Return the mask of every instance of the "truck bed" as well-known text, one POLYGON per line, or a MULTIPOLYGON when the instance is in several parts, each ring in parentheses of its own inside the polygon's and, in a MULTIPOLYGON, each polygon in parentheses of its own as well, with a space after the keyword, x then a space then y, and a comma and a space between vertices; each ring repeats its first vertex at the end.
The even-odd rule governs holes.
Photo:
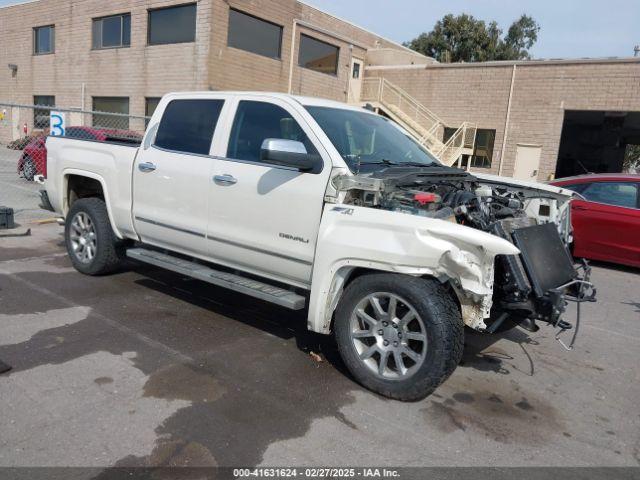
POLYGON ((70 175, 82 175, 99 181, 103 187, 111 219, 117 236, 124 237, 134 232, 131 216, 132 198, 132 170, 134 161, 138 151, 138 144, 120 141, 99 141, 62 137, 48 137, 46 144, 48 165, 45 185, 51 205, 62 216, 66 215, 65 206, 66 186, 70 175))

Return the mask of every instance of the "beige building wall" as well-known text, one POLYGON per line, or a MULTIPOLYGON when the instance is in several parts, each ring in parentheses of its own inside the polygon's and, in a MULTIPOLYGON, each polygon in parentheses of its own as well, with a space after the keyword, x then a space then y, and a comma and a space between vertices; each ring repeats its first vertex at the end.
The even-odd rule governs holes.
POLYGON ((210 80, 212 89, 262 90, 288 92, 291 74, 291 93, 330 98, 346 102, 352 57, 365 60, 367 49, 385 47, 408 52, 405 48, 305 4, 292 0, 264 2, 249 0, 230 0, 217 3, 214 8, 215 25, 212 40, 210 67, 210 80), (283 26, 282 59, 272 59, 227 46, 228 7, 233 8, 283 26), (308 35, 339 47, 338 73, 334 76, 298 67, 298 47, 301 33, 308 35), (291 54, 292 38, 294 43, 293 58, 291 54))
POLYGON ((406 49, 349 23, 294 0, 197 0, 196 42, 166 45, 147 45, 147 9, 191 3, 187 0, 39 0, 0 9, 0 102, 32 104, 34 95, 55 95, 57 106, 91 109, 93 96, 122 96, 130 98, 130 114, 144 115, 146 97, 158 97, 170 91, 235 89, 288 92, 291 61, 291 41, 295 23, 295 39, 291 92, 345 100, 350 73, 351 55, 364 59, 366 49, 380 47, 406 49), (226 46, 229 6, 283 26, 282 59, 272 59, 226 46), (302 32, 340 47, 338 74, 333 76, 298 67, 297 59, 299 36, 302 32), (92 18, 131 12, 131 47, 100 50, 91 50, 92 18), (33 27, 55 24, 55 54, 33 55, 33 27), (19 65, 17 75, 13 77, 7 64, 19 65))
POLYGON ((130 96, 130 114, 144 114, 144 97, 157 95, 172 90, 203 89, 207 88, 209 46, 210 42, 212 0, 199 0, 195 43, 147 46, 147 9, 183 3, 172 0, 123 1, 71 0, 43 0, 0 9, 0 28, 3 36, 0 57, 0 101, 31 104, 35 95, 55 95, 57 106, 90 108, 93 96, 130 96), (131 46, 123 48, 91 50, 92 18, 131 12, 131 46), (33 55, 33 27, 55 24, 55 50, 53 54, 33 55), (7 67, 8 62, 19 66, 15 79, 7 67), (85 95, 82 99, 83 83, 85 95))
POLYGON ((498 173, 502 161, 502 175, 513 175, 517 144, 533 144, 542 146, 538 180, 547 181, 555 170, 565 110, 640 111, 640 59, 629 59, 557 61, 503 62, 473 64, 439 64, 386 68, 367 68, 366 76, 382 76, 406 91, 439 116, 452 128, 466 121, 475 122, 479 128, 496 129, 496 135, 492 165, 488 173, 498 173), (502 153, 512 76, 513 88, 505 149, 502 153))

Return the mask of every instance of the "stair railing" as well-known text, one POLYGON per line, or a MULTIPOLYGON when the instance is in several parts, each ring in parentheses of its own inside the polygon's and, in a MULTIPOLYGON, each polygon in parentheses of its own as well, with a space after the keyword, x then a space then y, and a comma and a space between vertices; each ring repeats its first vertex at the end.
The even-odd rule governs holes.
POLYGON ((369 101, 378 102, 387 107, 395 107, 399 112, 407 117, 418 125, 422 131, 418 132, 422 135, 426 135, 430 132, 438 129, 443 123, 439 117, 424 106, 408 93, 382 77, 364 78, 363 83, 361 101, 369 101))
POLYGON ((405 128, 415 133, 419 142, 424 145, 444 164, 450 166, 457 162, 459 166, 463 151, 474 147, 477 126, 469 122, 464 122, 445 143, 441 141, 440 130, 446 125, 438 116, 419 102, 404 90, 382 77, 364 78, 360 102, 377 102, 391 114, 397 116, 405 128))
POLYGON ((470 122, 464 122, 443 145, 440 149, 433 152, 444 165, 450 166, 457 162, 459 167, 461 165, 461 156, 465 148, 473 148, 474 142, 475 142, 476 126, 470 122))

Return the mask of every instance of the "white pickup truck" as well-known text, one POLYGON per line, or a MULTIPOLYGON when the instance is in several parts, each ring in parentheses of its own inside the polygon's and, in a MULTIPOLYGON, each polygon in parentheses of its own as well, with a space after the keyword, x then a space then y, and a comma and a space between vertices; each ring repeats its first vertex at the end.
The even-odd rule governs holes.
POLYGON ((560 317, 568 300, 584 300, 589 286, 574 267, 563 242, 569 239, 568 203, 573 192, 550 186, 474 174, 442 165, 398 125, 371 111, 325 100, 268 93, 208 92, 165 95, 150 121, 140 146, 53 137, 47 138, 48 164, 45 201, 65 219, 66 246, 75 269, 85 274, 98 275, 113 271, 128 257, 244 293, 292 309, 308 309, 308 329, 325 334, 333 333, 343 360, 357 381, 377 393, 401 400, 417 400, 431 393, 451 374, 461 360, 465 326, 491 334, 518 325, 535 331, 537 321, 547 322, 563 331, 572 327, 560 317))

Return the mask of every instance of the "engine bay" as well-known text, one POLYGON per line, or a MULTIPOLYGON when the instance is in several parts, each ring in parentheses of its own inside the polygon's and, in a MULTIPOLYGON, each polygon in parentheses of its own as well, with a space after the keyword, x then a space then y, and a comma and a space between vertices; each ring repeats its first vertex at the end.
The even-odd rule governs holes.
POLYGON ((485 320, 486 330, 492 333, 519 325, 531 331, 537 330, 536 320, 550 323, 563 331, 571 328, 570 324, 560 319, 569 299, 584 297, 583 289, 588 282, 588 272, 581 279, 566 246, 569 235, 561 237, 562 225, 569 223, 567 218, 559 218, 567 214, 568 198, 553 195, 543 191, 495 181, 484 181, 465 171, 447 167, 432 167, 425 169, 406 167, 392 167, 362 175, 337 177, 333 182, 337 190, 344 193, 343 203, 386 210, 453 222, 492 234, 515 244, 522 251, 521 255, 500 255, 496 258, 493 300, 490 319, 485 320), (540 288, 540 269, 534 268, 541 263, 553 269, 555 285, 546 284, 544 289, 540 288), (546 254, 530 255, 529 250, 535 250, 535 242, 556 246, 546 254), (518 241, 532 237, 536 242, 518 241))
POLYGON ((539 223, 545 223, 545 216, 550 218, 551 203, 556 202, 556 198, 527 194, 524 190, 504 185, 491 185, 482 182, 474 176, 464 171, 446 167, 430 168, 428 173, 421 172, 408 168, 393 168, 380 170, 369 175, 338 177, 336 184, 338 190, 346 191, 344 203, 452 221, 467 226, 495 234, 492 227, 497 221, 519 219, 516 223, 522 226, 528 226, 539 223), (546 200, 547 204, 539 204, 537 211, 542 215, 532 215, 526 204, 535 198, 538 202, 546 200), (532 221, 527 223, 527 217, 532 221))

